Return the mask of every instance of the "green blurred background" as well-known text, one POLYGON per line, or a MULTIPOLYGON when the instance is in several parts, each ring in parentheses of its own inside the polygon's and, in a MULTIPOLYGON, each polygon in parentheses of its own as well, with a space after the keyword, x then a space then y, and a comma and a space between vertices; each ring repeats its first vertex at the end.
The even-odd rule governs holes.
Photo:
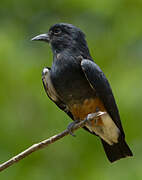
POLYGON ((86 34, 91 53, 95 61, 105 73, 110 82, 119 108, 124 129, 126 133, 126 139, 133 151, 134 157, 121 160, 115 163, 110 164, 105 156, 102 146, 98 138, 91 135, 81 129, 76 132, 77 137, 75 138, 68 136, 46 148, 33 154, 15 165, 0 173, 0 180, 48 180, 55 180, 59 179, 64 180, 118 180, 122 179, 137 180, 142 180, 142 111, 141 107, 142 97, 142 16, 142 0, 93 0, 57 0, 51 1, 45 0, 41 1, 29 0, 17 1, 19 0, 1 0, 0 5, 0 105, 0 161, 1 163, 20 152, 31 145, 64 130, 71 121, 64 112, 62 112, 49 100, 44 91, 41 80, 41 72, 44 66, 51 66, 52 62, 52 54, 48 44, 32 42, 29 39, 38 34, 47 32, 49 27, 55 23, 62 22, 72 23, 82 29, 86 34))

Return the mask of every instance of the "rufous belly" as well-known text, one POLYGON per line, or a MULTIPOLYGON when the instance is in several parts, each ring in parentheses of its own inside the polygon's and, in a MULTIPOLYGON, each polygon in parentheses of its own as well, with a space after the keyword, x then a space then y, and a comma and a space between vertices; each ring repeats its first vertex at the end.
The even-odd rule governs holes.
POLYGON ((82 120, 86 118, 88 114, 93 113, 95 113, 97 110, 102 111, 106 111, 103 104, 99 98, 92 98, 88 99, 85 99, 83 103, 81 104, 75 104, 73 105, 69 108, 74 117, 74 119, 78 120, 82 120))
MULTIPOLYGON (((118 141, 120 131, 119 131, 118 127, 117 127, 112 119, 108 113, 107 113, 103 115, 97 118, 96 118, 89 123, 85 126, 92 132, 94 132, 110 145, 113 145, 113 143, 117 143, 118 141)), ((103 104, 99 98, 90 98, 92 99, 87 99, 81 104, 75 104, 70 107, 70 111, 71 111, 73 115, 75 120, 80 120, 80 121, 85 119, 86 118, 88 114, 94 113, 97 111, 107 112, 103 104)))

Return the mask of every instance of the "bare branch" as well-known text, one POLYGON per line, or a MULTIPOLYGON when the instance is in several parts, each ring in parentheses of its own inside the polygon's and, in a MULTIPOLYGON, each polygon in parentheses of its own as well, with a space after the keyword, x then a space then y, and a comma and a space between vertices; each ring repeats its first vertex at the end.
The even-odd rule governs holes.
MULTIPOLYGON (((12 165, 16 163, 22 159, 26 157, 32 153, 38 150, 48 146, 48 145, 53 143, 58 140, 69 134, 69 133, 68 129, 67 129, 62 132, 49 138, 38 143, 33 145, 24 151, 13 157, 7 161, 1 164, 0 165, 0 171, 2 171, 12 165)), ((72 130, 73 131, 74 131, 82 127, 87 123, 88 123, 88 119, 90 121, 106 113, 107 112, 102 112, 100 111, 96 113, 91 114, 94 115, 90 117, 85 119, 85 120, 78 122, 80 123, 75 124, 75 125, 72 130)))

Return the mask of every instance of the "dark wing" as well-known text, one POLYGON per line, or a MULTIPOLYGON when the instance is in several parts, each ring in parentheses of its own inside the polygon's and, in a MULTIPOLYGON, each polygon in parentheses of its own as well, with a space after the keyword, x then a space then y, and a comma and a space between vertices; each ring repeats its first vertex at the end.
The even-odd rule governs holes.
POLYGON ((107 111, 111 117, 112 119, 120 130, 121 132, 121 134, 124 138, 124 133, 121 122, 118 110, 113 94, 110 86, 109 83, 104 74, 101 70, 98 65, 91 61, 86 59, 84 59, 83 61, 82 59, 81 66, 83 71, 90 85, 95 91, 98 97, 100 98, 104 105, 107 111))
POLYGON ((42 80, 45 91, 49 98, 62 110, 66 113, 67 113, 70 118, 73 119, 73 115, 72 114, 69 110, 66 104, 61 101, 59 96, 56 91, 55 88, 54 88, 50 78, 50 68, 46 67, 48 68, 44 68, 42 74, 42 80))
MULTIPOLYGON (((50 69, 51 68, 47 67, 43 69, 42 74, 42 80, 45 91, 48 97, 62 110, 73 120, 74 120, 72 113, 70 112, 66 104, 64 103, 62 103, 64 102, 60 100, 59 96, 55 90, 52 84, 50 77, 50 69)), ((95 133, 88 131, 90 130, 86 127, 82 127, 86 130, 92 134, 96 134, 95 133)))

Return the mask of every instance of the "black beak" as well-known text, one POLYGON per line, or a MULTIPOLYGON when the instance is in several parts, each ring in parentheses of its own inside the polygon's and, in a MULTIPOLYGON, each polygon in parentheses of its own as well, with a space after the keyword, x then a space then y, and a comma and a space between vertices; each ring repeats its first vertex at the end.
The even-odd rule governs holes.
POLYGON ((48 33, 46 34, 42 34, 38 35, 31 39, 31 41, 44 41, 49 43, 50 39, 48 33))

